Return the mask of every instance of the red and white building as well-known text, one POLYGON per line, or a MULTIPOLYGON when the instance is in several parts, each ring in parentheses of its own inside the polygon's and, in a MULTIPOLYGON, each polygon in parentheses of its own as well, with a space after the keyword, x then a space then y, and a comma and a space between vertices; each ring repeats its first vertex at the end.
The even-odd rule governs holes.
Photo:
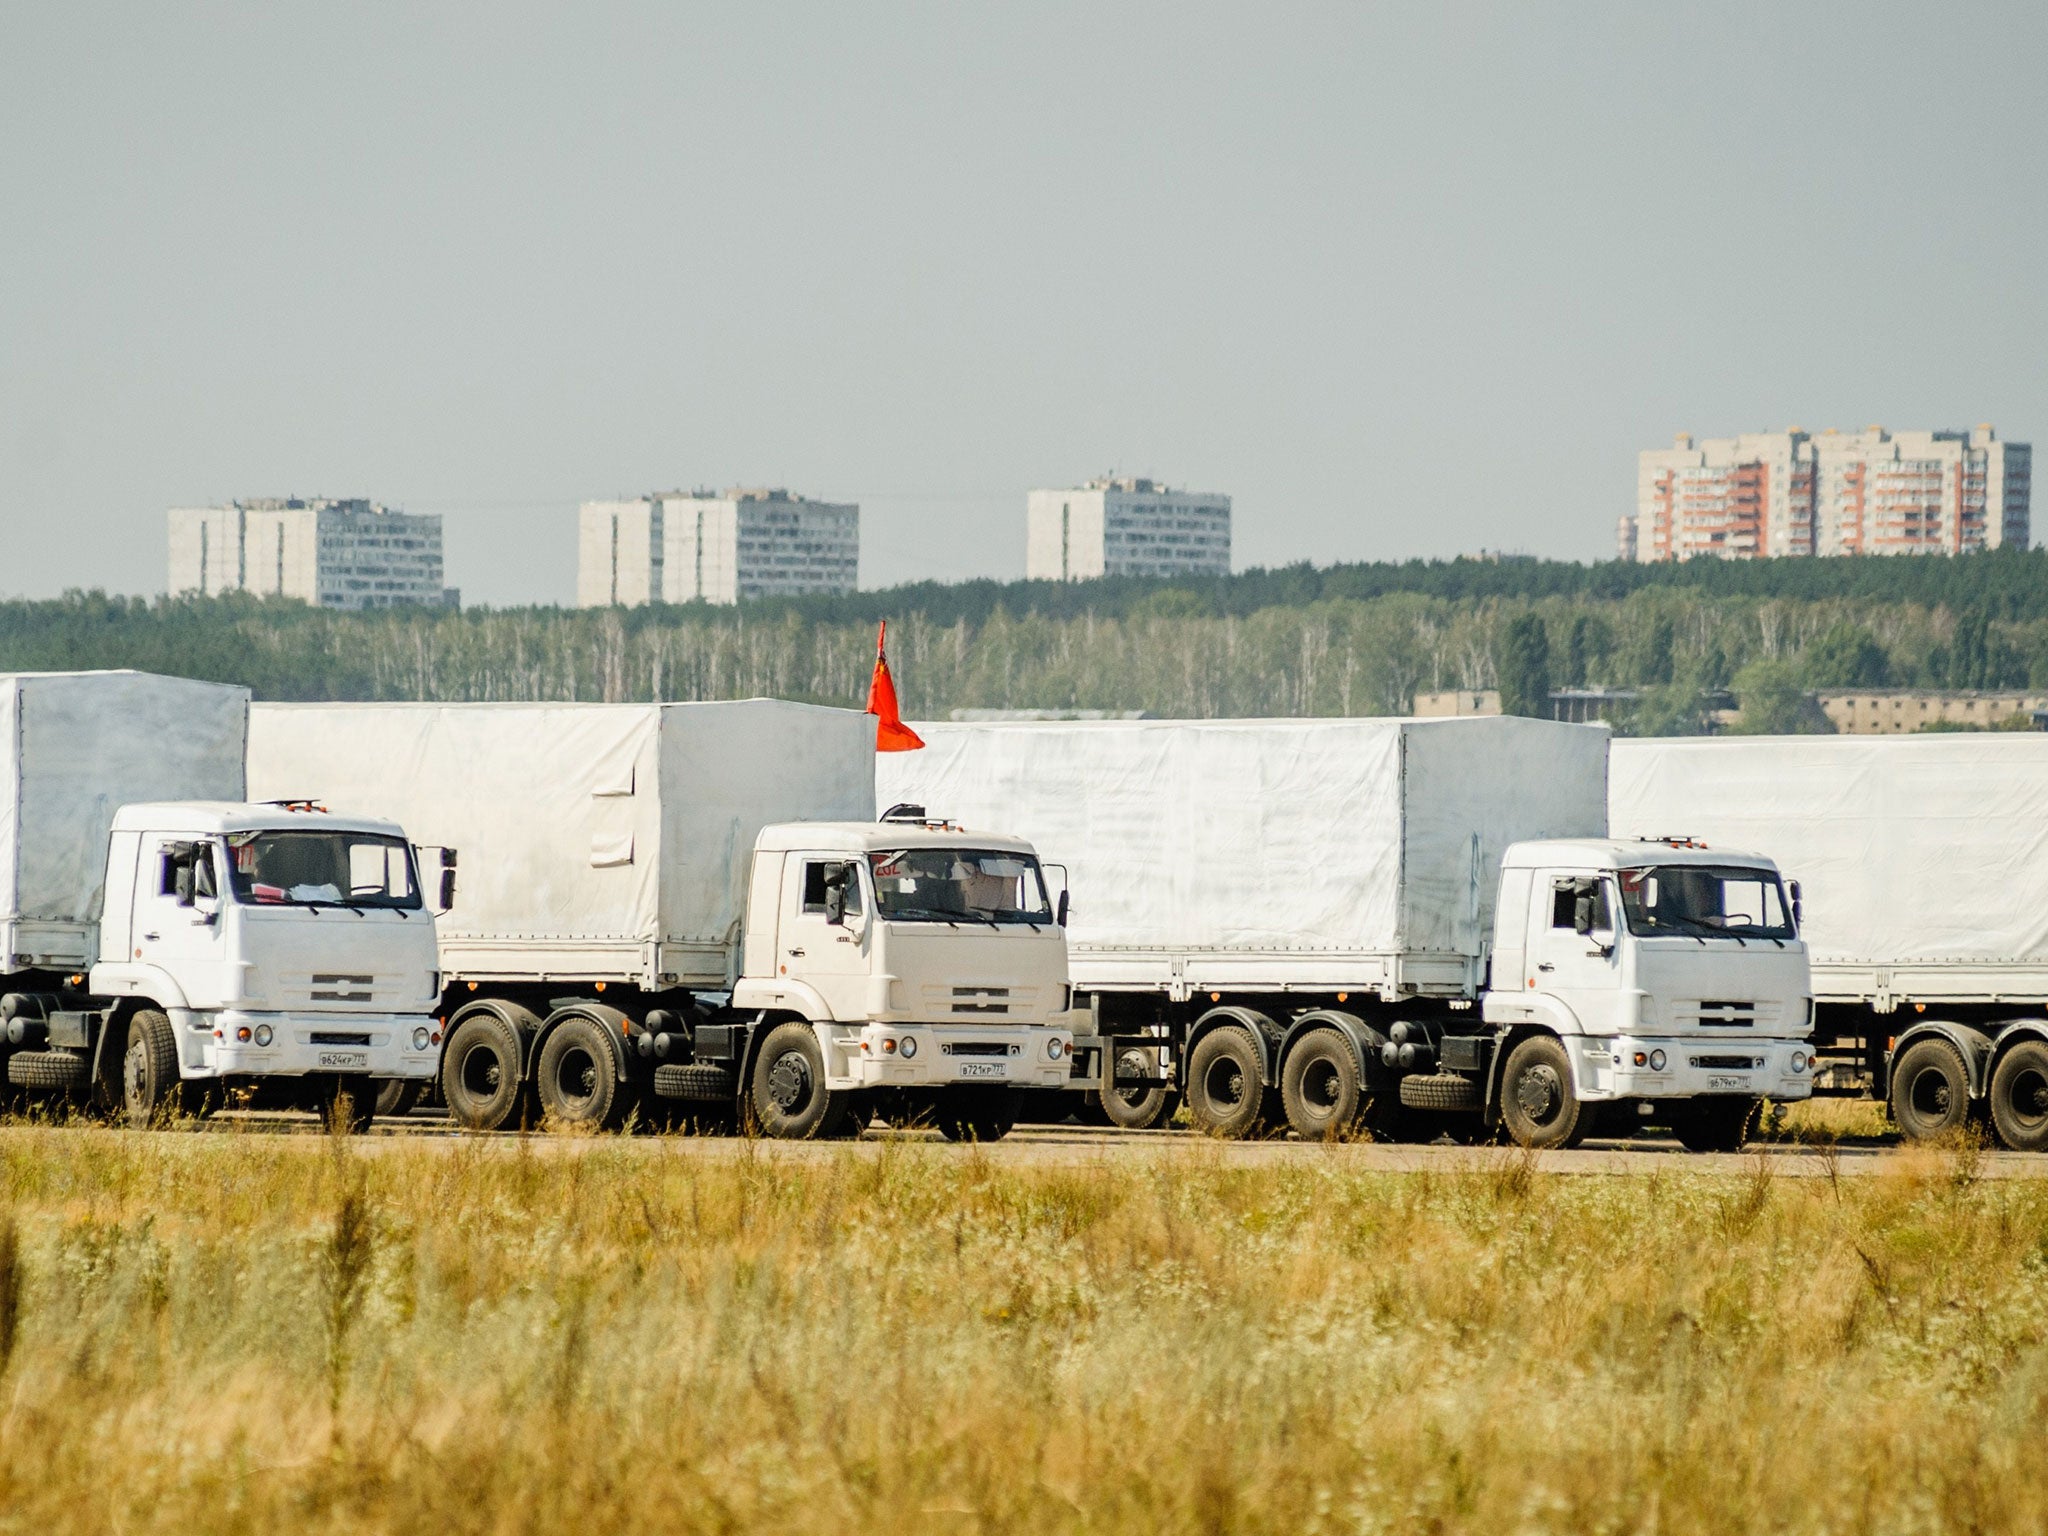
POLYGON ((1954 553, 2029 542, 2031 445, 1999 441, 1989 425, 1969 431, 1911 431, 1808 434, 1801 429, 1698 441, 1681 433, 1670 447, 1639 454, 1638 504, 1633 541, 1623 531, 1623 556, 1641 561, 1841 554, 1954 553))

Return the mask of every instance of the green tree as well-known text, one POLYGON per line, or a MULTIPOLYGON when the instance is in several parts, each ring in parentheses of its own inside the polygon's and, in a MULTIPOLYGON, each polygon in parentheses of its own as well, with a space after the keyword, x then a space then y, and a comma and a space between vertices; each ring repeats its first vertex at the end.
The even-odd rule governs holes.
POLYGON ((1504 713, 1539 718, 1550 718, 1551 661, 1547 630, 1543 620, 1534 614, 1522 614, 1511 620, 1504 630, 1495 664, 1504 713))
POLYGON ((1676 623, 1668 613, 1659 613, 1653 616, 1642 643, 1635 669, 1635 681, 1642 685, 1659 686, 1673 682, 1675 666, 1676 623))
POLYGON ((1804 660, 1808 686, 1867 688, 1886 686, 1891 676, 1890 658, 1882 645, 1865 629, 1846 621, 1837 621, 1806 650, 1804 660))
POLYGON ((1741 710, 1730 730, 1740 734, 1773 735, 1834 733, 1835 728, 1805 687, 1798 668, 1787 661, 1759 659, 1748 664, 1735 676, 1733 687, 1741 710))
POLYGON ((1604 681, 1604 669, 1613 649, 1613 629, 1607 621, 1594 613, 1580 612, 1573 617, 1567 639, 1563 683, 1569 687, 1584 687, 1595 681, 1604 681))

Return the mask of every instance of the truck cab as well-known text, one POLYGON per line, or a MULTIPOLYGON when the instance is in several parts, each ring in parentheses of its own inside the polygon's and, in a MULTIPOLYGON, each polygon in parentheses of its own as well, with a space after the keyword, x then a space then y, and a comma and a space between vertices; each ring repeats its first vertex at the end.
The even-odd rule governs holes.
POLYGON ((95 1082, 119 1088, 130 1116, 142 1119, 180 1094, 181 1086, 295 1078, 308 1100, 351 1084, 359 1118, 375 1095, 370 1079, 430 1079, 437 1066, 439 981, 434 915, 422 885, 415 851, 397 824, 284 805, 185 802, 125 805, 113 816, 97 960, 89 967, 86 1007, 65 1007, 63 999, 12 1001, 8 1007, 48 1044, 86 1056, 95 1082))
POLYGON ((1072 1043, 1063 896, 1056 903, 1031 843, 927 819, 915 808, 898 818, 877 823, 808 822, 770 825, 759 833, 753 854, 741 973, 732 993, 734 1010, 802 1018, 814 1028, 828 1088, 839 1091, 884 1090, 915 1098, 941 1089, 1063 1089, 1070 1085, 1072 1043))
POLYGON ((1503 858, 1484 1020, 1502 1033, 1501 1112, 1523 1140, 1515 1120, 1535 1106, 1539 1120, 1560 1091, 1581 1103, 1698 1099, 1697 1112, 1678 1119, 1738 1117, 1762 1098, 1803 1099, 1812 1093, 1812 998, 1807 949, 1799 934, 1799 896, 1767 857, 1674 841, 1561 840, 1514 843, 1503 858), (1517 1040, 1546 1033, 1562 1046, 1571 1081, 1531 1088, 1517 1078, 1513 1056, 1517 1040))

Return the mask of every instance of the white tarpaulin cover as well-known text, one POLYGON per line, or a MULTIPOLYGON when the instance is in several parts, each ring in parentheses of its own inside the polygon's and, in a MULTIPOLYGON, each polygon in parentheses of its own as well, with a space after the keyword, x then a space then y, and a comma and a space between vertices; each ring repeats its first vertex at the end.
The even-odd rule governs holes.
POLYGON ((1816 966, 2048 965, 2048 735, 1962 733, 1904 737, 1824 737, 1617 741, 1612 757, 1610 817, 1616 835, 1694 835, 1711 844, 1768 855, 1803 886, 1805 933, 1816 966))
POLYGON ((752 845, 762 825, 786 820, 872 820, 874 718, 854 712, 767 700, 664 705, 540 704, 258 704, 252 714, 249 763, 252 793, 262 798, 311 797, 333 809, 398 820, 415 843, 456 848, 459 856, 456 903, 440 924, 444 965, 451 974, 594 976, 670 972, 702 986, 724 975, 742 914, 752 845))
POLYGON ((1076 952, 1391 954, 1422 952, 1477 957, 1488 933, 1501 853, 1512 840, 1601 834, 1605 828, 1605 728, 1491 717, 1447 720, 1308 719, 917 724, 927 749, 877 757, 878 801, 922 803, 930 814, 1032 839, 1043 859, 1068 866, 1074 913, 1069 933, 1076 952))
POLYGON ((152 801, 241 800, 249 692, 242 688, 127 671, 0 675, 0 731, 7 745, 0 830, 0 922, 5 922, 9 966, 33 963, 81 964, 91 958, 89 932, 100 916, 111 822, 120 805, 152 801))

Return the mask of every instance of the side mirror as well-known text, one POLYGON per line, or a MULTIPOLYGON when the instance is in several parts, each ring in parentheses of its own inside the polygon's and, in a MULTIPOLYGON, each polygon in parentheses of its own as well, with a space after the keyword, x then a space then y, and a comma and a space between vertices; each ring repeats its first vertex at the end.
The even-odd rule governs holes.
POLYGON ((182 907, 190 907, 195 905, 195 878, 194 867, 189 863, 182 863, 177 866, 174 876, 174 884, 176 904, 182 907))
POLYGON ((1803 926, 1803 901, 1801 885, 1796 879, 1787 883, 1795 928, 1803 926))
POLYGON ((1588 894, 1581 894, 1576 899, 1574 905, 1574 928, 1577 934, 1585 937, 1593 932, 1596 906, 1594 897, 1588 894))
POLYGON ((427 851, 438 853, 440 869, 435 888, 438 897, 434 905, 435 915, 445 915, 454 906, 457 889, 457 850, 451 847, 439 847, 431 850, 415 846, 414 853, 416 862, 424 872, 427 851))
POLYGON ((824 912, 825 921, 830 925, 839 926, 844 924, 846 916, 846 895, 843 882, 828 883, 825 891, 824 912))
POLYGON ((1059 927, 1064 928, 1068 926, 1070 910, 1070 892, 1063 888, 1058 897, 1056 909, 1056 922, 1059 927))
POLYGON ((444 865, 440 877, 438 906, 441 913, 449 912, 455 903, 457 880, 455 867, 444 865))

